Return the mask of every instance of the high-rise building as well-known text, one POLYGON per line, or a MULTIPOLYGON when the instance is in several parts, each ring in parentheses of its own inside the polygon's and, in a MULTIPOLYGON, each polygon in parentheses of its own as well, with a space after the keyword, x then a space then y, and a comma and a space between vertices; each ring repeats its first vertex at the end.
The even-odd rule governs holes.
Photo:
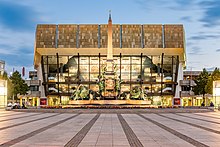
POLYGON ((185 38, 183 25, 173 25, 167 24, 163 25, 137 24, 112 24, 112 19, 110 14, 108 24, 66 24, 53 25, 49 24, 37 25, 35 43, 34 67, 37 71, 38 77, 42 82, 40 88, 41 92, 42 104, 54 105, 62 103, 62 104, 75 103, 74 100, 89 100, 87 99, 100 100, 117 100, 120 104, 120 100, 141 101, 144 103, 151 103, 159 105, 173 105, 174 98, 177 99, 174 104, 179 105, 180 89, 179 80, 183 80, 183 69, 186 63, 185 50, 185 38))

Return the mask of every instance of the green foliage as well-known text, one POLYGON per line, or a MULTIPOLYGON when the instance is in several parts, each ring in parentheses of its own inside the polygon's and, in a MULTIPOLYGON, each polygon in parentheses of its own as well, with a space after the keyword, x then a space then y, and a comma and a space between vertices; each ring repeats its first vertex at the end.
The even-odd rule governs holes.
POLYGON ((209 79, 209 74, 206 70, 205 67, 203 70, 198 77, 198 78, 195 79, 196 86, 194 87, 193 91, 194 91, 196 95, 201 95, 202 93, 204 99, 204 95, 207 93, 207 89, 206 87, 208 83, 209 79))
POLYGON ((146 95, 141 87, 136 86, 130 91, 131 97, 131 98, 136 99, 144 99, 144 101, 147 97, 147 95, 146 95))
POLYGON ((100 76, 98 77, 99 79, 98 85, 99 87, 99 92, 102 93, 104 91, 105 87, 105 73, 107 69, 106 65, 103 65, 102 67, 100 76))
POLYGON ((75 89, 71 97, 71 99, 75 100, 84 99, 88 98, 89 94, 89 91, 87 87, 82 85, 80 85, 76 88, 78 89, 75 89))
POLYGON ((0 75, 0 79, 4 80, 8 80, 8 77, 7 72, 4 72, 3 75, 0 75))
POLYGON ((213 81, 220 80, 220 72, 219 68, 215 68, 215 69, 211 75, 209 77, 208 82, 206 86, 206 92, 210 94, 214 93, 213 92, 213 81))
POLYGON ((10 90, 15 97, 16 100, 17 98, 17 94, 23 95, 27 94, 26 93, 29 89, 28 85, 27 85, 23 79, 21 78, 21 74, 17 71, 15 71, 9 79, 10 79, 12 84, 11 86, 13 87, 10 87, 10 90))
POLYGON ((137 86, 135 87, 130 91, 131 97, 132 98, 136 99, 140 98, 141 92, 141 88, 137 86))

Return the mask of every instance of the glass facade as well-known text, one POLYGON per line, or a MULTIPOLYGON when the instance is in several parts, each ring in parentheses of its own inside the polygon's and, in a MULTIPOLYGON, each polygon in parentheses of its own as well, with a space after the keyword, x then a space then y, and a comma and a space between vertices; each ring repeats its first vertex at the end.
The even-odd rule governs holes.
POLYGON ((124 99, 128 98, 132 99, 132 97, 137 98, 133 95, 132 91, 137 93, 138 90, 147 97, 160 96, 166 95, 170 96, 174 95, 175 89, 177 70, 178 70, 177 66, 179 61, 177 56, 166 56, 162 54, 161 56, 148 56, 144 55, 136 56, 125 56, 121 55, 113 57, 114 63, 114 79, 113 79, 115 87, 115 91, 108 91, 107 88, 108 84, 104 85, 104 89, 101 87, 103 78, 105 74, 106 56, 99 55, 95 56, 83 56, 79 55, 73 56, 62 56, 58 55, 50 56, 42 56, 41 60, 42 66, 43 77, 44 81, 43 84, 45 88, 46 95, 56 96, 65 99, 65 103, 67 103, 67 97, 71 98, 77 89, 86 89, 90 92, 83 98, 88 99, 94 98, 99 99, 106 99, 106 93, 112 93, 108 95, 114 95, 114 99, 124 99))

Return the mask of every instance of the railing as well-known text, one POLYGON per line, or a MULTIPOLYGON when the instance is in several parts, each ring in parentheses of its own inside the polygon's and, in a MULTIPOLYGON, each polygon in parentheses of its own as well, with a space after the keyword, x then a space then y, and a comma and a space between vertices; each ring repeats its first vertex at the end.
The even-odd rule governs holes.
POLYGON ((181 91, 181 97, 183 97, 194 96, 195 95, 193 91, 181 91))
POLYGON ((195 84, 194 80, 180 80, 180 85, 183 86, 196 86, 196 82, 195 84))
POLYGON ((39 91, 28 91, 28 96, 35 97, 40 97, 41 96, 41 92, 39 91))
POLYGON ((40 86, 41 81, 39 80, 27 80, 25 81, 28 86, 32 85, 36 85, 40 86))

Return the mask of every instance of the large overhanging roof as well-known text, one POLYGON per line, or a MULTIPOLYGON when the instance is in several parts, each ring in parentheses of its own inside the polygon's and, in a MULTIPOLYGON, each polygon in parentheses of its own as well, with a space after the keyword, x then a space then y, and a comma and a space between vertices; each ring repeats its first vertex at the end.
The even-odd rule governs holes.
MULTIPOLYGON (((35 57, 34 61, 35 67, 39 65, 41 55, 54 55, 57 53, 61 55, 67 55, 82 54, 86 55, 102 53, 100 54, 107 54, 108 30, 108 24, 102 24, 101 25, 95 24, 70 24, 66 25, 62 24, 60 25, 38 25, 36 30, 35 51, 35 57)), ((114 55, 122 53, 122 54, 139 55, 142 53, 146 55, 160 55, 163 53, 166 55, 177 55, 180 57, 180 61, 185 64, 186 57, 185 56, 185 38, 183 25, 154 25, 146 24, 142 25, 138 24, 112 24, 112 39, 113 53, 114 55)))

